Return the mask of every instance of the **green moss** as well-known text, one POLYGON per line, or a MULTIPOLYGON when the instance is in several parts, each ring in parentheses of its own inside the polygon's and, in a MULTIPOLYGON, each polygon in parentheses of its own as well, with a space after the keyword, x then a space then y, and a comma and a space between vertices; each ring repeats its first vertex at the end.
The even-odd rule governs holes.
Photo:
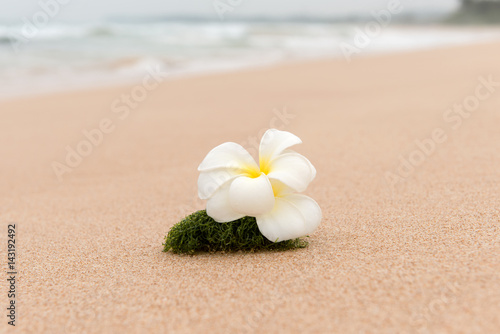
POLYGON ((251 217, 245 217, 235 221, 227 223, 218 223, 208 216, 205 210, 193 213, 172 227, 165 239, 164 248, 164 252, 182 253, 191 254, 198 252, 209 252, 224 251, 228 252, 241 251, 276 250, 287 250, 307 247, 308 242, 302 239, 296 239, 274 243, 265 238, 261 233, 258 228, 255 218, 251 217))

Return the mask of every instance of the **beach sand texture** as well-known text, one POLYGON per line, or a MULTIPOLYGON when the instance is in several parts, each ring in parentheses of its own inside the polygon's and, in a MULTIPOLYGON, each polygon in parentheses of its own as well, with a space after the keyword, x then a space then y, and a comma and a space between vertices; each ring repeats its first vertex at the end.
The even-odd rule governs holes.
MULTIPOLYGON (((131 91, 132 86, 55 94, 0 102, 0 200, 1 244, 6 245, 7 223, 16 222, 19 271, 17 333, 450 333, 499 333, 500 327, 500 87, 482 88, 480 104, 466 118, 447 113, 452 104, 472 103, 481 77, 500 82, 499 43, 359 58, 349 64, 343 60, 325 60, 166 81, 127 115, 113 112, 111 105, 120 95, 131 91), (319 173, 306 192, 320 204, 324 217, 321 227, 309 237, 310 247, 298 251, 181 256, 162 252, 162 241, 170 227, 186 215, 205 206, 197 197, 197 166, 213 147, 227 141, 251 144, 269 127, 278 127, 298 135, 305 143, 295 148, 311 160, 319 173), (82 131, 97 128, 103 119, 110 119, 110 131, 83 161, 58 181, 51 163, 65 161, 67 146, 75 148, 85 137, 82 131), (418 157, 416 140, 427 142, 438 129, 440 142, 422 164, 405 173, 400 158, 418 157), (398 174, 398 167, 406 176, 392 187, 386 178, 387 172, 398 174)), ((2 309, 6 304, 6 280, 1 280, 2 309)), ((9 330, 4 316, 1 332, 9 330)))

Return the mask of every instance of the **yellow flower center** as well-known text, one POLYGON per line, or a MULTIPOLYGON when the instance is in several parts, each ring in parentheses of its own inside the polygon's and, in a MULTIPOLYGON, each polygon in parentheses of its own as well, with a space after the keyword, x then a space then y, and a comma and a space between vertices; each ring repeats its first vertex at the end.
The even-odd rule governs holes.
POLYGON ((270 173, 271 165, 269 159, 259 158, 260 171, 267 175, 270 173))
MULTIPOLYGON (((258 169, 254 167, 250 166, 244 166, 244 175, 250 178, 258 178, 263 174, 268 175, 271 171, 271 165, 269 159, 260 158, 259 162, 260 168, 258 169)), ((272 189, 275 197, 279 197, 286 187, 281 182, 277 181, 271 181, 272 189)))
POLYGON ((271 172, 271 164, 269 163, 269 159, 260 158, 259 162, 260 168, 258 169, 254 168, 256 167, 248 166, 249 165, 244 166, 244 174, 249 177, 252 178, 258 178, 263 172, 266 176, 267 175, 271 172))
POLYGON ((251 178, 258 178, 262 174, 260 170, 250 167, 246 166, 245 171, 247 176, 251 178))

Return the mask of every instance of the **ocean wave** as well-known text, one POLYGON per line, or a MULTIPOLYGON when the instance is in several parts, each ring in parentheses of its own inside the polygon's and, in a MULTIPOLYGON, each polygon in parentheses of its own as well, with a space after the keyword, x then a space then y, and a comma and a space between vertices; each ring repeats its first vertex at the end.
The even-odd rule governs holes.
MULTIPOLYGON (((280 24, 269 22, 264 23, 234 22, 188 22, 104 23, 74 24, 55 23, 39 31, 25 46, 27 51, 19 56, 12 52, 0 52, 0 75, 6 85, 20 77, 50 77, 47 81, 62 82, 58 76, 63 76, 67 82, 77 81, 84 77, 91 83, 93 77, 119 78, 124 79, 143 75, 149 68, 158 66, 170 74, 177 75, 223 71, 293 60, 343 56, 340 49, 341 43, 354 43, 355 37, 360 28, 354 25, 317 23, 307 24, 292 23, 280 24)), ((364 50, 365 54, 376 52, 389 52, 487 40, 500 40, 500 31, 488 31, 483 33, 476 30, 465 31, 442 28, 388 28, 364 50)), ((13 36, 22 36, 23 26, 0 26, 0 48, 5 49, 13 36)))
MULTIPOLYGON (((235 23, 225 24, 221 23, 189 24, 185 24, 177 22, 168 22, 170 23, 129 24, 117 23, 71 24, 73 25, 57 23, 52 24, 35 32, 33 38, 38 41, 49 40, 63 40, 73 38, 122 38, 143 39, 155 41, 160 41, 175 42, 182 44, 187 41, 190 43, 201 43, 242 39, 246 36, 248 29, 248 25, 235 23)), ((17 35, 24 36, 26 32, 26 27, 21 25, 16 25, 7 28, 17 35)))

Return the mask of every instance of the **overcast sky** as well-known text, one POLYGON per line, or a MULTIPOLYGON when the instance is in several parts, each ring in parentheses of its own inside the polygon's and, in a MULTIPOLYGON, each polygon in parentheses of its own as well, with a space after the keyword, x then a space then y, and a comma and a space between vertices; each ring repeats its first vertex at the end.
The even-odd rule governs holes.
MULTIPOLYGON (((59 0, 67 3, 56 17, 63 20, 96 20, 111 17, 136 17, 182 15, 200 15, 218 18, 212 4, 216 1, 228 3, 229 1, 238 2, 237 0, 93 0, 59 0)), ((280 17, 293 15, 322 16, 340 16, 353 13, 359 14, 368 13, 372 10, 379 10, 387 7, 388 0, 242 0, 241 5, 237 6, 227 17, 252 16, 276 16, 280 17)), ((16 21, 24 17, 30 18, 33 14, 40 10, 39 2, 50 2, 58 0, 0 0, 0 20, 16 21)), ((458 6, 458 0, 400 0, 406 11, 451 11, 458 6)))

